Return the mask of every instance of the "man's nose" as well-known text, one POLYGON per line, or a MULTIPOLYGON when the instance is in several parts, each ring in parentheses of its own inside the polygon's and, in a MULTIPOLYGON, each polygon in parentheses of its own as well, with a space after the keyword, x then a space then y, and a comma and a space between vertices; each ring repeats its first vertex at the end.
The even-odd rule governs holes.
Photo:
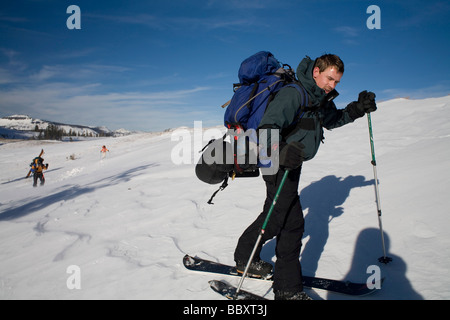
POLYGON ((330 82, 330 87, 333 89, 335 89, 337 85, 338 84, 334 81, 330 82))

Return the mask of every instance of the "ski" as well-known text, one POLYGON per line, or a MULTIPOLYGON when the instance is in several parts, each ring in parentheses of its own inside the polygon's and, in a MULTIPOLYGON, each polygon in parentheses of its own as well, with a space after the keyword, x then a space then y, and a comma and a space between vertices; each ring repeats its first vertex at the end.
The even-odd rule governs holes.
MULTIPOLYGON (((27 179, 30 175, 31 175, 32 171, 30 168, 29 171, 25 178, 27 179)), ((41 151, 39 155, 37 156, 40 157, 44 154, 44 150, 42 148, 41 151)))
MULTIPOLYGON (((357 296, 360 296, 370 294, 376 291, 376 288, 369 288, 366 283, 357 283, 348 281, 328 279, 308 276, 303 276, 303 285, 306 287, 320 289, 342 294, 357 296)), ((231 266, 207 260, 197 257, 193 257, 189 255, 185 255, 183 259, 183 263, 186 268, 190 270, 234 276, 242 276, 237 271, 235 266, 231 266)), ((257 278, 255 279, 267 280, 273 280, 271 279, 265 279, 257 278)), ((248 278, 254 278, 256 277, 250 276, 248 278)))
POLYGON ((210 282, 209 280, 210 287, 215 291, 225 297, 231 300, 269 300, 265 298, 244 290, 240 290, 237 296, 236 295, 237 288, 234 286, 230 284, 223 281, 215 280, 211 280, 210 282))

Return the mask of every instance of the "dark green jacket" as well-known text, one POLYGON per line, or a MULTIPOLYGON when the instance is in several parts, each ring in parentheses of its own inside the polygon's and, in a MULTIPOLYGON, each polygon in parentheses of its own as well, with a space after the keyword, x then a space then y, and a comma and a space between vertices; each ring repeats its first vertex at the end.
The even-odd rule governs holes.
POLYGON ((346 110, 338 110, 333 101, 327 102, 327 96, 324 90, 318 87, 315 82, 312 74, 314 63, 308 56, 302 60, 297 69, 297 77, 307 92, 309 103, 300 121, 295 127, 291 126, 295 119, 299 115, 298 111, 301 106, 301 97, 299 92, 296 88, 288 87, 284 88, 278 92, 274 99, 269 105, 260 123, 259 128, 266 128, 279 129, 280 136, 279 139, 281 147, 285 143, 296 141, 300 142, 304 145, 305 161, 312 159, 317 152, 323 137, 323 128, 330 129, 339 127, 354 121, 346 110))

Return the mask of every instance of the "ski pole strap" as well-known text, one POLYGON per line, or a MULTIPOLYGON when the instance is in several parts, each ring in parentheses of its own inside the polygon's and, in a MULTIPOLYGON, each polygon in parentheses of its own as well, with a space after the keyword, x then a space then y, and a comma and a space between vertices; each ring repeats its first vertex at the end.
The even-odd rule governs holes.
POLYGON ((210 204, 215 204, 212 201, 213 199, 219 191, 224 190, 228 185, 228 175, 224 180, 221 186, 220 186, 218 190, 216 190, 208 201, 207 203, 210 204))

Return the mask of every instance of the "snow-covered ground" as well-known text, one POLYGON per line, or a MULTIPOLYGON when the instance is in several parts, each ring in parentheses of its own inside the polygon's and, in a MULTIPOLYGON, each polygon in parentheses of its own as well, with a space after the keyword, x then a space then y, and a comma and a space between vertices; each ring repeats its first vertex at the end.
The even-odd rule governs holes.
MULTIPOLYGON (((182 142, 172 138, 174 131, 159 134, 153 133, 75 142, 27 141, 0 144, 0 299, 224 299, 209 288, 208 280, 215 278, 238 284, 238 278, 191 272, 182 267, 182 258, 186 253, 229 264, 233 264, 233 253, 238 237, 260 212, 265 192, 261 178, 235 180, 215 197, 214 206, 206 203, 218 186, 205 185, 195 177, 194 164, 176 164, 173 159, 182 142), (40 151, 45 149, 44 160, 49 163, 45 185, 33 189, 31 179, 24 179, 30 162, 40 151), (111 152, 101 160, 100 147, 105 144, 111 152)), ((386 246, 393 261, 387 265, 379 264, 377 258, 383 255, 376 208, 367 121, 365 117, 350 125, 325 133, 326 139, 315 159, 304 164, 299 192, 306 219, 306 229, 301 259, 304 274, 322 277, 365 282, 372 273, 367 272, 370 265, 378 265, 385 280, 383 289, 372 295, 358 299, 450 299, 450 214, 450 198, 447 193, 450 186, 450 96, 420 100, 395 99, 378 104, 379 110, 372 114, 372 119, 386 246)), ((245 280, 244 288, 272 299, 269 281, 245 280)), ((314 299, 347 299, 352 298, 320 290, 306 289, 314 299)), ((262 258, 274 262, 274 241, 269 241, 263 250, 262 258)), ((196 157, 193 140, 184 142, 191 145, 192 158, 196 157)), ((182 131, 193 134, 193 128, 182 131)))

